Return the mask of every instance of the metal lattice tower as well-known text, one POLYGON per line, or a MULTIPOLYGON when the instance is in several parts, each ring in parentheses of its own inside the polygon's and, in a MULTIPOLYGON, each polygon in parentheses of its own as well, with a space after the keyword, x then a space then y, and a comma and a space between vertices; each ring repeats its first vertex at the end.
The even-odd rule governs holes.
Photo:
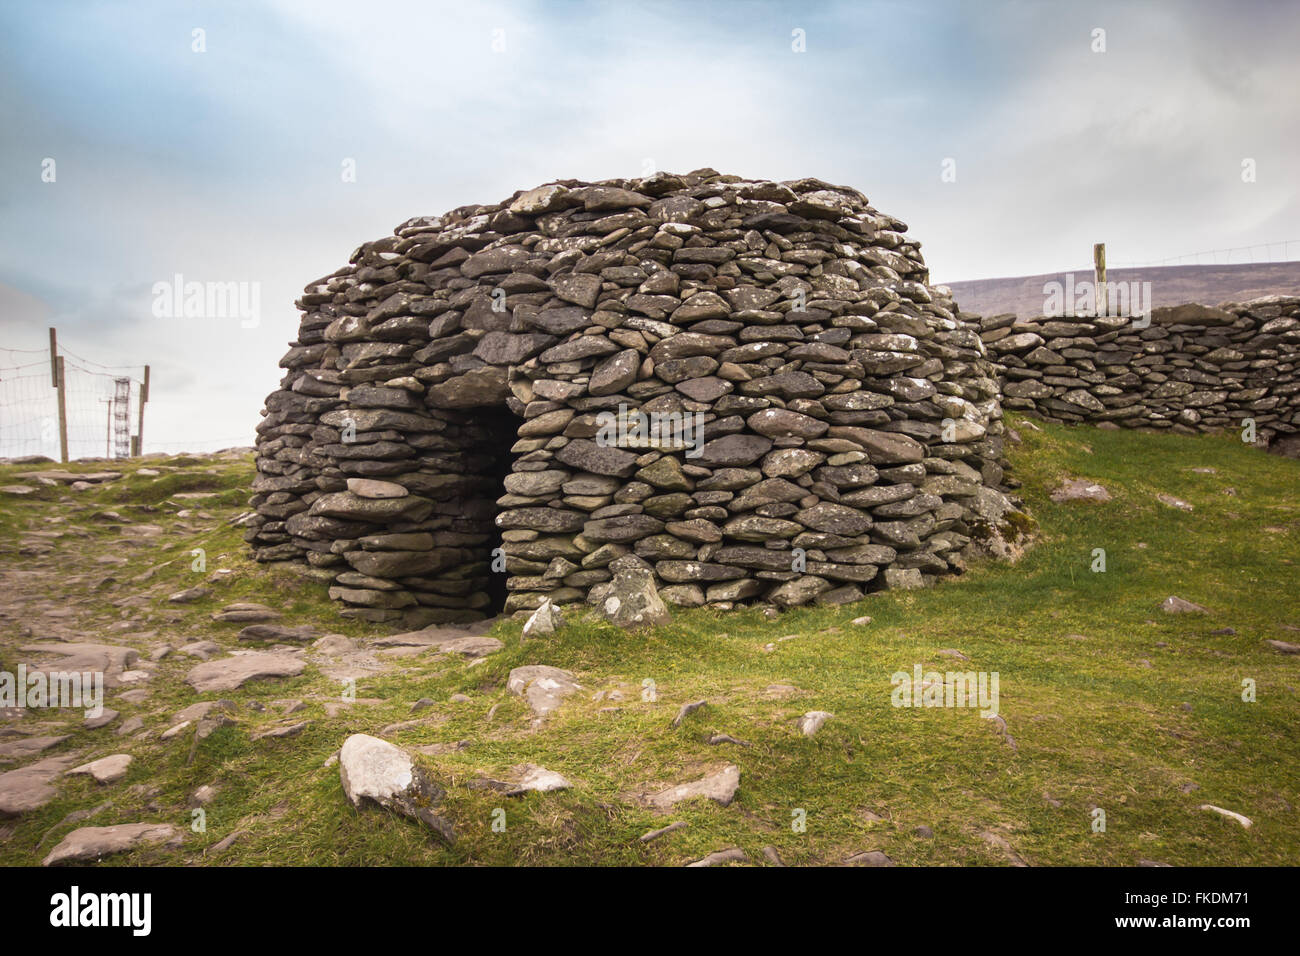
POLYGON ((113 401, 114 449, 114 457, 124 458, 130 456, 130 377, 115 378, 115 393, 113 401))

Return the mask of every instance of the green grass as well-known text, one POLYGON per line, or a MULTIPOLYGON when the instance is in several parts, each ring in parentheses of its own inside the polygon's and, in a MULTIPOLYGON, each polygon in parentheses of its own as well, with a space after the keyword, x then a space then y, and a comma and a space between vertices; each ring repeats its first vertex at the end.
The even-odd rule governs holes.
MULTIPOLYGON (((1176 864, 1276 865, 1300 863, 1300 658, 1277 654, 1263 640, 1300 641, 1300 465, 1242 445, 1232 436, 1183 436, 1013 423, 1025 440, 1010 451, 1027 506, 1039 525, 1036 543, 1016 565, 982 564, 927 591, 883 593, 846 607, 796 609, 771 622, 755 609, 676 611, 670 625, 650 634, 625 633, 596 620, 577 620, 552 637, 520 645, 518 623, 497 625, 506 648, 476 665, 422 655, 357 683, 357 697, 382 700, 328 716, 341 688, 312 666, 294 680, 253 683, 234 693, 239 723, 201 742, 189 764, 189 740, 158 741, 172 714, 197 698, 181 680, 193 660, 164 658, 142 705, 110 704, 155 732, 144 742, 114 737, 111 729, 79 733, 56 749, 95 757, 125 750, 137 757, 126 780, 104 788, 85 778, 63 778, 54 802, 5 826, 0 863, 34 863, 74 826, 163 819, 188 828, 187 796, 202 783, 221 787, 202 834, 190 833, 184 848, 122 854, 104 863, 600 865, 679 864, 737 845, 758 862, 769 844, 790 864, 833 864, 858 851, 877 849, 904 865, 997 865, 1009 859, 980 836, 995 831, 1032 865, 1133 865, 1143 858, 1176 864), (418 760, 449 790, 444 808, 460 834, 454 849, 439 846, 420 825, 375 809, 356 812, 343 799, 336 767, 322 766, 348 735, 418 717, 429 722, 388 736, 403 747, 468 740, 466 749, 418 760), (919 663, 927 670, 997 671, 1001 712, 1015 749, 973 710, 893 708, 889 675, 919 663), (685 781, 727 761, 741 768, 741 786, 731 807, 696 801, 659 816, 625 798, 634 791, 685 781), (572 670, 585 687, 535 730, 525 703, 504 691, 509 669, 533 662, 572 670), (465 785, 528 761, 565 774, 574 790, 513 798, 465 785), (1048 493, 1066 476, 1104 483, 1112 502, 1052 503, 1048 493), (313 723, 296 739, 251 741, 250 734, 284 720, 313 723), (1207 615, 1167 615, 1156 607, 1170 593, 1207 606, 1207 615), (793 722, 814 708, 835 714, 814 738, 800 737, 793 722), (1197 807, 1207 802, 1254 819, 1251 830, 1197 807), (637 836, 677 819, 690 826, 646 845, 637 836), (703 697, 709 705, 670 728, 680 704, 703 697), (247 833, 220 857, 204 851, 236 829, 247 833), (1187 500, 1196 510, 1185 514, 1155 501, 1159 491, 1187 500), (113 805, 78 825, 61 820, 108 800, 113 805), (270 701, 306 700, 306 709, 286 719, 270 701), (750 742, 750 747, 704 743, 713 730, 750 742), (792 683, 799 693, 780 700, 764 693, 772 683, 792 683), (1106 811, 1106 832, 1092 832, 1092 807, 1106 811), (1106 550, 1106 572, 1090 571, 1096 548, 1106 550), (1257 702, 1242 702, 1242 681, 1255 681, 1257 702), (595 692, 618 688, 625 699, 593 701, 595 692), (422 696, 437 705, 412 716, 409 705, 422 696), (796 810, 806 813, 806 832, 791 828, 796 810), (505 810, 505 832, 491 827, 496 809, 505 810), (969 662, 939 655, 951 647, 969 662)), ((210 621, 211 612, 234 600, 256 600, 284 610, 286 621, 365 638, 385 629, 340 619, 318 580, 250 562, 239 529, 224 522, 242 509, 250 462, 204 460, 159 479, 130 475, 115 485, 80 493, 58 489, 4 502, 0 565, 58 562, 44 598, 73 606, 86 633, 128 620, 120 638, 138 648, 210 638, 232 647, 237 626, 210 621), (89 516, 104 509, 166 529, 144 546, 124 546, 122 531, 89 516), (165 595, 203 581, 218 567, 234 571, 205 602, 167 605, 165 595), (26 535, 59 526, 69 531, 44 558, 18 555, 26 535), (207 572, 190 570, 194 546, 207 552, 207 572), (172 494, 215 490, 217 498, 177 501, 172 494), (103 553, 127 559, 121 568, 94 563, 103 553), (106 574, 126 583, 91 591, 106 574), (176 517, 186 507, 212 518, 176 517)), ((0 664, 11 667, 15 633, 3 635, 0 664)))

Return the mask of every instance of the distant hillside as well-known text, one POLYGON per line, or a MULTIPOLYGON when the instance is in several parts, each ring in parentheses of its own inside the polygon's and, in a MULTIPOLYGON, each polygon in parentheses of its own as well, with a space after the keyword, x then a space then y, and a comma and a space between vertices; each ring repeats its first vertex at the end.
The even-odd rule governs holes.
MULTIPOLYGON (((1194 302, 1213 306, 1228 301, 1240 301, 1271 294, 1300 294, 1300 261, 1210 266, 1194 265, 1109 270, 1108 281, 1151 281, 1152 307, 1160 307, 1194 302)), ((1044 307, 1043 285, 1052 280, 1064 283, 1067 270, 1056 274, 943 283, 953 291, 958 306, 964 311, 986 315, 1013 313, 1023 316, 1041 315, 1044 307)), ((1076 283, 1092 279, 1091 267, 1073 270, 1076 283)))

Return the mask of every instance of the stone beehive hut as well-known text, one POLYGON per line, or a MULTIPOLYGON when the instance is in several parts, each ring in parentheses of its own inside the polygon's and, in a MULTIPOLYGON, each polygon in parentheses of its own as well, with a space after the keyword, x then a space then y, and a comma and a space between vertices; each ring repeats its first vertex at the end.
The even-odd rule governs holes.
POLYGON ((681 605, 852 600, 883 586, 914 586, 962 567, 973 540, 999 542, 1002 425, 997 383, 974 325, 934 286, 904 223, 874 210, 858 191, 817 181, 763 182, 701 171, 629 181, 551 183, 496 203, 405 222, 391 236, 360 246, 346 266, 306 288, 298 338, 280 364, 287 372, 259 427, 252 543, 259 561, 304 561, 329 576, 346 615, 418 625, 528 610, 542 603, 600 602, 611 587, 611 562, 631 553, 652 569, 663 599, 681 605))

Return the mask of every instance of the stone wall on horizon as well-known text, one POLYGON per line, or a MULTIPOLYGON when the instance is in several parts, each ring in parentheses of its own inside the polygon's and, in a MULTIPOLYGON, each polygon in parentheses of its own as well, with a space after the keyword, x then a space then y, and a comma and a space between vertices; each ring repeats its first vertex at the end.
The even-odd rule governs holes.
POLYGON ((965 317, 979 326, 981 338, 1002 379, 1002 405, 1053 421, 1100 423, 1192 433, 1224 429, 1242 430, 1252 421, 1260 443, 1282 451, 1293 449, 1300 435, 1300 296, 1269 296, 1242 303, 1226 303, 1216 308, 1193 304, 1153 310, 1147 327, 1129 317, 1079 317, 1018 319, 1013 315, 965 317))

